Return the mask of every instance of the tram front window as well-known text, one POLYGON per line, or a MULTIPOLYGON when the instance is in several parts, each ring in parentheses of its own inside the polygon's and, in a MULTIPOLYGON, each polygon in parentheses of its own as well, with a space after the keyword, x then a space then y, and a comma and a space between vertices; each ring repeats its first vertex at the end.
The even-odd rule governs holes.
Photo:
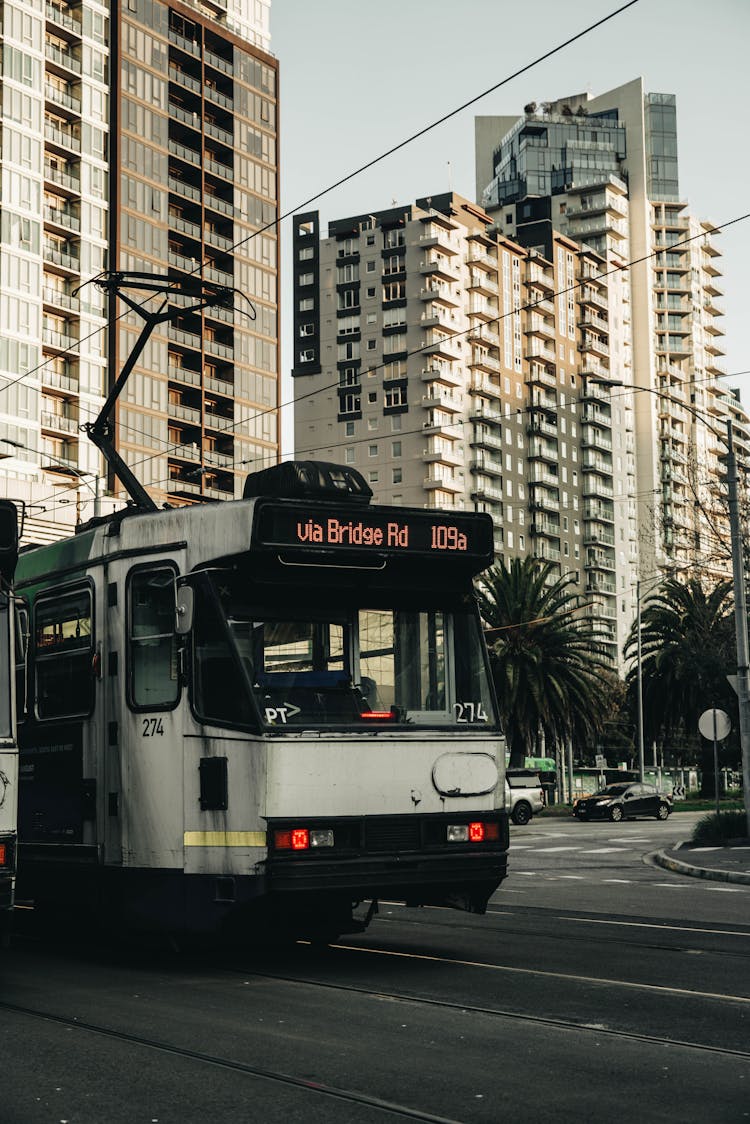
POLYGON ((245 668, 262 722, 270 728, 294 727, 366 726, 374 721, 397 724, 455 726, 495 724, 496 720, 478 622, 472 614, 430 609, 363 608, 327 613, 322 606, 317 612, 284 616, 227 605, 227 623, 238 663, 245 668))

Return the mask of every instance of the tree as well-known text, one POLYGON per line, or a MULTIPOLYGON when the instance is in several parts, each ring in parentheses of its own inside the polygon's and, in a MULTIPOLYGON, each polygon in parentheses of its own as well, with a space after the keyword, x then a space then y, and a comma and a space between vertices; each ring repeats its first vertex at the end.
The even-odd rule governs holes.
POLYGON ((597 639, 596 628, 574 590, 575 580, 571 574, 554 579, 552 564, 532 557, 499 563, 477 579, 476 588, 480 612, 486 624, 491 667, 513 768, 523 766, 525 757, 532 754, 541 731, 548 746, 571 739, 577 745, 593 739, 610 713, 610 700, 602 679, 610 670, 597 639))
MULTIPOLYGON (((737 699, 725 676, 734 670, 735 650, 732 583, 724 580, 706 589, 698 576, 683 582, 673 578, 666 580, 646 598, 641 615, 641 670, 645 740, 679 738, 697 747, 700 743, 697 727, 698 719, 704 710, 714 707, 727 710, 736 728, 737 699)), ((630 696, 634 699, 637 691, 637 625, 635 621, 625 646, 624 655, 634 660, 626 679, 630 696)), ((704 743, 703 776, 710 776, 713 771, 711 748, 704 743)))

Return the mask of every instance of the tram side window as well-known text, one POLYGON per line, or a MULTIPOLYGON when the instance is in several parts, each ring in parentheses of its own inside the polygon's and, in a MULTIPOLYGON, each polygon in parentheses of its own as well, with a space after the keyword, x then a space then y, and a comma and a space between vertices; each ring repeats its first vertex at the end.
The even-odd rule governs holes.
POLYGON ((167 709, 177 704, 180 689, 177 660, 177 639, 175 633, 175 571, 170 567, 162 567, 137 570, 130 575, 128 591, 128 621, 129 697, 130 705, 136 709, 167 709))
POLYGON ((41 719, 86 715, 92 711, 94 699, 92 609, 90 588, 39 598, 34 609, 34 630, 37 716, 41 719))

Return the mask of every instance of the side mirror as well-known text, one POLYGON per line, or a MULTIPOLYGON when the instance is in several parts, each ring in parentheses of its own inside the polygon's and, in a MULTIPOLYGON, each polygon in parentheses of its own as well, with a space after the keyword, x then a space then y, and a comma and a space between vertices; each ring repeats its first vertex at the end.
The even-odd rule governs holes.
POLYGON ((178 587, 176 599, 176 615, 175 630, 178 635, 186 635, 191 631, 193 622, 194 608, 194 589, 190 586, 184 584, 178 587))

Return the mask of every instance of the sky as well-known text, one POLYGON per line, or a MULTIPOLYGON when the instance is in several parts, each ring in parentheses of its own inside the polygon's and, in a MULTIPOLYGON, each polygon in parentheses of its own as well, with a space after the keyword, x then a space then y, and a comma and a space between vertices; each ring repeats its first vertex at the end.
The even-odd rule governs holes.
MULTIPOLYGON (((324 234, 329 220, 376 211, 451 189, 474 200, 474 116, 522 114, 523 106, 587 90, 595 96, 642 75, 647 91, 676 94, 680 193, 694 214, 718 225, 750 212, 750 146, 748 142, 750 3, 741 0, 642 0, 564 49, 308 206, 307 200, 493 86, 621 6, 624 0, 535 0, 531 3, 501 0, 271 0, 271 52, 279 59, 281 213, 318 209, 324 234)), ((750 354, 743 327, 750 303, 750 217, 718 236, 723 271, 726 386, 739 386, 745 406, 750 410, 750 354)), ((292 399, 291 218, 282 223, 282 403, 292 399)), ((282 440, 285 456, 292 451, 292 406, 282 410, 282 440)))

